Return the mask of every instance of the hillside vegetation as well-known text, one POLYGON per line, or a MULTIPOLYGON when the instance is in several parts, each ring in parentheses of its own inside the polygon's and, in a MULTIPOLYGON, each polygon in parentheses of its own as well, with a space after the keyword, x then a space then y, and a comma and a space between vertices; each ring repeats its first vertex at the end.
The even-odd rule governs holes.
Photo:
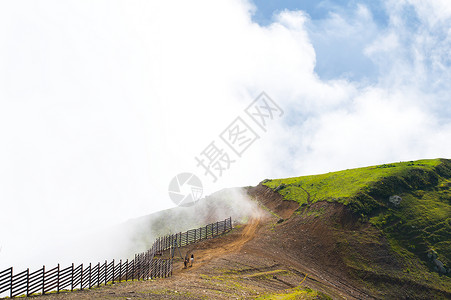
MULTIPOLYGON (((281 194, 287 200, 292 200, 300 203, 299 213, 304 208, 321 201, 336 202, 343 204, 351 210, 361 224, 371 224, 381 231, 388 241, 393 252, 404 260, 404 272, 419 279, 425 276, 432 275, 437 284, 446 289, 450 288, 451 264, 451 160, 445 159, 431 159, 396 163, 346 170, 324 174, 262 181, 262 184, 281 194), (432 273, 424 272, 425 269, 432 273)), ((361 263, 356 264, 348 256, 348 263, 358 265, 359 268, 372 268, 361 263)))

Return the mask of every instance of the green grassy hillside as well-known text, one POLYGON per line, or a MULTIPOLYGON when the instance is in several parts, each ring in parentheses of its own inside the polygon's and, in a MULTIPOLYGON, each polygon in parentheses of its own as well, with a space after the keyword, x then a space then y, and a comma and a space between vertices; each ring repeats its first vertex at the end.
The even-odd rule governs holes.
MULTIPOLYGON (((387 238, 393 250, 400 255, 410 261, 417 259, 431 271, 444 275, 451 276, 451 160, 445 159, 432 159, 397 163, 353 169, 319 175, 270 180, 264 180, 263 184, 283 195, 284 199, 297 201, 303 207, 319 201, 339 202, 345 205, 364 223, 369 222, 381 230, 387 238)), ((407 268, 406 272, 415 272, 407 268)))

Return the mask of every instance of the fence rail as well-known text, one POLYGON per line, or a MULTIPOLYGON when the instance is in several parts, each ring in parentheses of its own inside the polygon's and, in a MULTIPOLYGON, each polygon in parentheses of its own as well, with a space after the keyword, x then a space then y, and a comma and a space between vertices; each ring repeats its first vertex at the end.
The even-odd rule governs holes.
POLYGON ((45 266, 31 273, 29 269, 16 274, 13 273, 13 266, 0 272, 0 296, 7 292, 11 298, 24 295, 29 296, 35 294, 44 294, 54 291, 59 292, 63 290, 68 291, 88 289, 93 287, 117 282, 133 280, 143 280, 168 277, 172 275, 173 267, 173 258, 165 259, 156 257, 162 255, 164 251, 189 245, 198 241, 216 236, 224 233, 232 229, 232 220, 229 218, 222 221, 209 224, 203 227, 161 237, 156 239, 151 248, 145 252, 136 254, 132 260, 106 261, 103 263, 85 265, 81 264, 77 266, 72 265, 62 269, 59 264, 54 268, 47 270, 45 266))

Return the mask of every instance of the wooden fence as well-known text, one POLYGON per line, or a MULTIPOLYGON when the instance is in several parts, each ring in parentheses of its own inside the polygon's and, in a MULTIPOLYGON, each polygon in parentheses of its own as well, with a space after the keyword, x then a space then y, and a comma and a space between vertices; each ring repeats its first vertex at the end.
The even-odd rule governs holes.
POLYGON ((185 246, 195 242, 222 234, 232 229, 232 220, 229 218, 222 221, 210 224, 200 228, 158 238, 153 244, 151 248, 145 252, 135 255, 133 260, 106 261, 102 264, 74 265, 62 269, 59 264, 54 269, 48 269, 44 266, 40 269, 32 272, 28 269, 22 272, 14 274, 12 267, 0 272, 0 295, 9 292, 9 297, 15 297, 21 295, 45 294, 54 291, 59 292, 63 290, 70 291, 77 289, 88 289, 105 284, 131 280, 145 280, 155 278, 164 278, 172 275, 173 265, 173 258, 164 259, 156 257, 161 254, 166 250, 185 246))

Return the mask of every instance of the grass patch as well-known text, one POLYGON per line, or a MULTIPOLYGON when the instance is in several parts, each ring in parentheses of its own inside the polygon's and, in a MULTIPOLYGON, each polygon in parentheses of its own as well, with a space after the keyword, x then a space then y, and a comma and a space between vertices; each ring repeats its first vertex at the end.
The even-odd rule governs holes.
MULTIPOLYGON (((387 165, 373 166, 362 168, 352 169, 324 174, 280 179, 268 180, 262 184, 276 190, 287 200, 297 201, 299 204, 308 203, 308 195, 310 195, 310 203, 323 200, 341 202, 339 203, 348 204, 352 198, 363 192, 367 192, 373 188, 374 184, 380 181, 383 186, 382 180, 392 176, 403 176, 405 172, 409 173, 413 170, 418 170, 418 173, 429 172, 434 172, 434 168, 442 163, 439 159, 421 160, 413 162, 404 162, 387 165)), ((392 192, 391 189, 386 192, 392 192)))
POLYGON ((285 270, 274 270, 270 271, 262 272, 255 273, 251 275, 245 276, 248 278, 263 278, 269 279, 271 278, 275 275, 284 275, 289 273, 289 271, 285 270))
POLYGON ((283 293, 271 294, 266 294, 255 299, 260 300, 271 299, 278 300, 303 299, 310 300, 308 299, 328 300, 332 300, 333 299, 321 292, 316 291, 311 289, 307 287, 295 287, 297 288, 290 289, 283 293))

